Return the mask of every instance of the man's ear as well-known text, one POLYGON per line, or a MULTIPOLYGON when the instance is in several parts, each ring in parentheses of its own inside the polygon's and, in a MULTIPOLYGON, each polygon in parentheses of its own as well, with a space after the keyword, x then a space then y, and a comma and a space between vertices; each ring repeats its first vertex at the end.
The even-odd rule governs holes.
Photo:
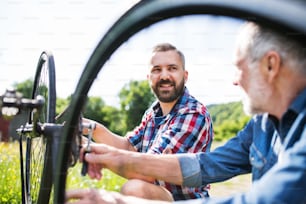
POLYGON ((268 75, 269 81, 273 80, 278 73, 279 73, 281 66, 281 59, 280 54, 274 51, 268 51, 265 56, 266 60, 266 68, 265 66, 268 75))
POLYGON ((188 79, 188 71, 186 69, 184 72, 184 79, 185 85, 188 79))

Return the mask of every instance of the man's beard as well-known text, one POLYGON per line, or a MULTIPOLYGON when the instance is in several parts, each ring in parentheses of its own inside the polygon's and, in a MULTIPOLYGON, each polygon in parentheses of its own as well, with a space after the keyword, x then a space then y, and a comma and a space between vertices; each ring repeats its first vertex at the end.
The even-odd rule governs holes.
POLYGON ((266 90, 265 87, 259 87, 258 83, 255 88, 254 86, 252 89, 251 88, 248 94, 244 93, 244 96, 242 102, 243 102, 243 106, 244 112, 248 115, 250 115, 261 114, 265 112, 264 106, 261 104, 265 104, 264 100, 266 100, 267 96, 266 90))
POLYGON ((178 99, 183 93, 185 85, 184 80, 182 80, 176 87, 176 83, 169 80, 160 80, 152 89, 156 97, 157 97, 160 102, 167 103, 172 102, 178 99), (167 84, 172 86, 174 88, 170 91, 162 91, 158 88, 163 84, 167 84))

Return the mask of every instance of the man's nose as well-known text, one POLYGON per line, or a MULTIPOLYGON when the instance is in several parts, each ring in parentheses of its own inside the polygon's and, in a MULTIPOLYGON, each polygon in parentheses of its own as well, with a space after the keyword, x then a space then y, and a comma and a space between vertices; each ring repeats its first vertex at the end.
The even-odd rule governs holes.
POLYGON ((239 81, 238 78, 238 74, 236 71, 233 75, 232 80, 233 85, 238 86, 239 83, 237 82, 239 81))
POLYGON ((169 72, 165 69, 163 69, 161 73, 160 78, 165 80, 170 78, 170 76, 169 72))

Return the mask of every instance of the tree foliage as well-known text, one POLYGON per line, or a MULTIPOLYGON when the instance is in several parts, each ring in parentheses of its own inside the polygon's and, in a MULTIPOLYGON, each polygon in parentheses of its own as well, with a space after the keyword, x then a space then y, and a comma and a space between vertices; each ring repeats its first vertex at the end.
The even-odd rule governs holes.
POLYGON ((123 119, 122 114, 120 110, 114 107, 106 105, 102 98, 98 97, 89 97, 83 112, 84 117, 89 118, 98 122, 104 125, 110 129, 111 131, 120 135, 124 135, 126 131, 126 127, 125 122, 123 119))
MULTIPOLYGON (((102 110, 105 105, 105 102, 101 99, 103 98, 97 97, 89 97, 86 104, 84 109, 83 112, 84 117, 89 118, 96 121, 103 123, 103 112, 102 110)), ((106 123, 105 125, 107 125, 106 123)))
POLYGON ((211 115, 212 120, 213 122, 215 136, 213 140, 220 141, 228 139, 233 136, 246 125, 250 118, 250 116, 248 116, 244 113, 242 103, 240 102, 232 102, 230 103, 222 104, 210 105, 207 107, 211 115))
POLYGON ((71 98, 70 97, 66 99, 61 98, 57 97, 56 102, 56 115, 58 115, 64 112, 67 107, 69 106, 70 100, 71 98))
POLYGON ((126 85, 123 87, 119 94, 120 102, 121 106, 121 110, 123 114, 126 125, 127 131, 131 130, 140 123, 142 117, 145 111, 152 103, 155 99, 155 96, 152 94, 151 89, 149 85, 147 80, 142 80, 144 81, 131 81, 126 85))
POLYGON ((17 90, 15 91, 22 93, 23 97, 27 98, 31 98, 32 96, 32 92, 34 81, 32 79, 28 79, 20 83, 16 83, 12 86, 17 90))
POLYGON ((104 114, 104 118, 102 119, 106 122, 102 124, 108 124, 107 127, 113 132, 119 135, 125 135, 127 130, 126 124, 123 117, 122 116, 122 112, 118 109, 114 107, 110 106, 104 106, 102 110, 104 114))

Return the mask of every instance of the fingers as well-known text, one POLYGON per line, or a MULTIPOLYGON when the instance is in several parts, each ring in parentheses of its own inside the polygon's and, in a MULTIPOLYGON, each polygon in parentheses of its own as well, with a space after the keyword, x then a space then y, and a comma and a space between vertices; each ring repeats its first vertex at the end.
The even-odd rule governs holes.
POLYGON ((92 144, 91 145, 91 151, 96 153, 99 154, 107 153, 113 151, 117 150, 115 148, 105 144, 99 143, 100 144, 94 143, 92 144))
MULTIPOLYGON (((117 172, 121 169, 122 170, 121 166, 123 165, 122 162, 124 161, 123 157, 126 152, 127 151, 117 149, 113 147, 103 144, 97 144, 95 143, 90 146, 91 151, 90 152, 85 154, 82 159, 88 162, 88 170, 87 172, 90 177, 90 178, 101 179, 102 175, 101 172, 102 168, 107 168, 115 172, 117 172)), ((84 152, 84 148, 83 148, 80 155, 83 156, 82 152, 84 152)))
POLYGON ((90 178, 100 180, 102 177, 102 172, 101 174, 103 167, 102 163, 104 160, 100 157, 103 157, 104 156, 100 153, 96 153, 99 152, 106 152, 103 150, 101 151, 100 148, 103 148, 104 145, 95 145, 93 142, 90 146, 91 151, 87 153, 83 154, 86 150, 87 149, 83 147, 80 152, 80 161, 82 162, 86 161, 88 166, 87 165, 87 169, 86 174, 87 172, 90 178))
POLYGON ((96 164, 92 163, 94 164, 89 164, 88 168, 88 172, 87 172, 89 177, 92 179, 95 179, 100 180, 102 177, 102 169, 103 169, 102 165, 98 164, 96 164))
POLYGON ((75 190, 71 190, 67 191, 65 195, 66 203, 69 204, 67 203, 73 204, 71 203, 75 204, 79 204, 86 203, 87 198, 88 200, 88 196, 90 193, 91 189, 77 189, 75 190), (75 200, 73 201, 70 200, 75 200))
POLYGON ((66 200, 73 199, 81 199, 87 194, 88 194, 89 189, 83 189, 85 190, 79 189, 75 189, 77 190, 70 190, 66 192, 66 200))

